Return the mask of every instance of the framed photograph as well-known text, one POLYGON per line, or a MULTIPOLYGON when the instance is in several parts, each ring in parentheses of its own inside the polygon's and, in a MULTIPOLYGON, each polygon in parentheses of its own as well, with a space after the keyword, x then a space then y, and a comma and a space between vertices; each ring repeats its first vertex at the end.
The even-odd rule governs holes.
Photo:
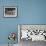
POLYGON ((4 7, 4 17, 16 17, 17 15, 17 7, 13 7, 7 6, 9 7, 4 7))
POLYGON ((33 25, 35 24, 19 24, 18 27, 18 41, 21 42, 22 40, 26 40, 37 41, 46 41, 46 25, 42 24, 41 25, 37 24, 33 25))

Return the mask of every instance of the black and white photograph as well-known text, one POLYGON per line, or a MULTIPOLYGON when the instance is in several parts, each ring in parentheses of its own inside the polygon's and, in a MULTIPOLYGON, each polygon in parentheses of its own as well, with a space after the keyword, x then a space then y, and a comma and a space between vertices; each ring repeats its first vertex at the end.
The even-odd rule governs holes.
POLYGON ((17 8, 15 7, 4 7, 4 17, 16 17, 17 15, 17 8))

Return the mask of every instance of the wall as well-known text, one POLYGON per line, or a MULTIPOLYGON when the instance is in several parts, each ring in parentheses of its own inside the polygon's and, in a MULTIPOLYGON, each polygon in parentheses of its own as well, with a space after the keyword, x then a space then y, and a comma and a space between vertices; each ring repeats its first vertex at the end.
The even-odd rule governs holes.
MULTIPOLYGON (((0 44, 3 43, 3 44, 8 43, 8 41, 7 37, 10 31, 11 32, 12 30, 12 32, 16 32, 17 33, 18 32, 17 27, 18 24, 46 24, 46 0, 0 0, 0 44), (4 18, 3 15, 3 8, 6 6, 16 6, 18 9, 18 16, 15 18, 4 18)), ((17 43, 17 40, 16 41, 17 43)))
POLYGON ((46 16, 46 0, 19 0, 18 7, 19 5, 18 9, 19 7, 19 18, 20 22, 18 23, 25 24, 46 24, 46 20, 45 22, 46 16))

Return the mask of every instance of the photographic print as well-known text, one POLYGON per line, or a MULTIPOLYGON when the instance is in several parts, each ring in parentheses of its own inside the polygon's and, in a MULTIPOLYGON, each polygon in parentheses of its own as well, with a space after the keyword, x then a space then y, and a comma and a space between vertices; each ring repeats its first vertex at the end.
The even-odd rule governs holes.
MULTIPOLYGON (((22 40, 26 40, 37 41, 46 41, 46 25, 30 25, 24 24, 26 25, 19 25, 18 29, 20 32, 20 39, 19 37, 20 41, 22 40), (19 30, 19 28, 20 28, 20 29, 19 30)), ((18 33, 19 33, 19 32, 18 31, 18 33)))
POLYGON ((16 17, 17 15, 17 8, 15 7, 4 7, 4 17, 16 17))

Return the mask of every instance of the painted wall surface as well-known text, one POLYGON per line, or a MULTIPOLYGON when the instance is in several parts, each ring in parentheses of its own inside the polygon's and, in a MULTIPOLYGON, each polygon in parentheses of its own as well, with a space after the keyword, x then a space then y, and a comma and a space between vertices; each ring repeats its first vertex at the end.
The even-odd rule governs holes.
MULTIPOLYGON (((0 0, 0 45, 2 43, 3 44, 7 44, 8 43, 8 39, 7 39, 9 32, 16 32, 17 35, 18 30, 17 25, 20 24, 46 24, 46 0, 0 0), (18 16, 15 18, 4 18, 3 13, 4 7, 6 6, 16 6, 18 9, 18 16)), ((16 38, 16 42, 17 44, 17 40, 16 38)))

